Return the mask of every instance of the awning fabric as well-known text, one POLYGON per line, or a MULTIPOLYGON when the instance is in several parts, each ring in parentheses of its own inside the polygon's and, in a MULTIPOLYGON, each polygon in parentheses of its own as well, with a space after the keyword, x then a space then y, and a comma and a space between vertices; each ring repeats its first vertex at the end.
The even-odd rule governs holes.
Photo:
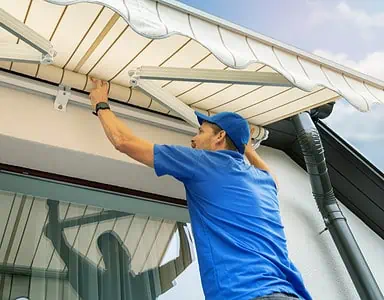
POLYGON ((90 86, 88 76, 96 76, 111 82, 111 93, 116 99, 165 113, 174 114, 149 98, 130 87, 128 72, 142 66, 218 69, 226 70, 239 69, 255 72, 279 72, 292 83, 294 87, 258 86, 230 84, 158 81, 163 88, 194 109, 210 114, 225 111, 235 111, 242 115, 251 123, 258 125, 266 125, 301 112, 339 99, 344 98, 360 111, 368 111, 373 103, 384 103, 384 85, 381 81, 279 42, 171 0, 103 0, 99 1, 65 0, 54 0, 38 1, 22 0, 25 4, 24 12, 20 12, 20 4, 16 5, 12 1, 0 4, 4 9, 50 40, 58 53, 53 66, 32 67, 21 64, 1 65, 2 67, 50 81, 70 85, 79 89, 88 90, 90 86))

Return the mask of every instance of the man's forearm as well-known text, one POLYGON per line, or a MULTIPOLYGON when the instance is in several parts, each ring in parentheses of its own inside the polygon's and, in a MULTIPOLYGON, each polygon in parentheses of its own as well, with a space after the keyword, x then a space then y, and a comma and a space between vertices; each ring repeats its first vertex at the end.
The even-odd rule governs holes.
POLYGON ((123 143, 123 141, 128 139, 133 136, 132 131, 123 124, 121 120, 118 119, 112 111, 108 110, 99 110, 98 115, 106 135, 112 144, 117 148, 123 143))
POLYGON ((266 163, 265 163, 252 147, 248 146, 247 146, 245 150, 245 155, 250 163, 257 168, 270 172, 270 170, 266 163))
POLYGON ((250 163, 251 164, 257 168, 263 170, 267 171, 273 178, 276 184, 277 187, 278 185, 277 180, 275 176, 272 173, 269 167, 268 166, 257 153, 250 145, 247 145, 245 149, 245 153, 244 153, 250 163))

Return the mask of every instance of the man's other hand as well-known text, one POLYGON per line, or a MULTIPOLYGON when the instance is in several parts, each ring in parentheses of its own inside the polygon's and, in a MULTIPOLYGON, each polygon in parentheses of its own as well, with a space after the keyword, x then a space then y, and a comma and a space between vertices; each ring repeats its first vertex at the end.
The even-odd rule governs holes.
POLYGON ((108 83, 104 81, 97 79, 91 78, 93 85, 91 92, 89 95, 91 102, 93 110, 97 109, 96 108, 96 105, 100 102, 108 102, 108 83))
POLYGON ((250 126, 250 137, 248 143, 245 148, 246 151, 251 151, 251 152, 253 151, 253 147, 252 146, 254 145, 252 145, 254 141, 253 141, 252 137, 255 131, 255 127, 251 126, 253 127, 250 126))

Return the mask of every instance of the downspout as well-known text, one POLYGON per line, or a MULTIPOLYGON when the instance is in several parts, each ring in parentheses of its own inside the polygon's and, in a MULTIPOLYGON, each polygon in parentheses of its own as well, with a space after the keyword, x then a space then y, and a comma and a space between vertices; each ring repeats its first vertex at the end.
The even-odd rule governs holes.
POLYGON ((335 197, 329 176, 325 159, 324 150, 319 133, 311 117, 317 118, 327 116, 332 110, 332 106, 327 105, 319 109, 311 111, 311 115, 307 112, 301 113, 293 117, 293 121, 301 149, 305 160, 307 171, 310 177, 313 195, 315 199, 319 210, 322 215, 324 222, 332 237, 361 299, 366 300, 383 300, 384 298, 355 239, 350 229, 346 219, 342 213, 335 197))

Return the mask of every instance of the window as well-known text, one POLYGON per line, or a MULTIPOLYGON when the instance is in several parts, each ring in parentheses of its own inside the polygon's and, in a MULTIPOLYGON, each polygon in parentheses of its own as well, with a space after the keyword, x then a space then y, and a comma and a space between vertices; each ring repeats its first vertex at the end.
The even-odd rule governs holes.
MULTIPOLYGON (((123 212, 105 209, 93 206, 53 200, 0 190, 0 298, 13 300, 18 298, 54 300, 81 299, 141 299, 175 299, 166 296, 173 287, 176 278, 190 266, 196 264, 192 237, 190 231, 185 223, 151 216, 140 215, 134 212, 123 212)), ((195 282, 200 279, 195 267, 193 274, 195 282)))

